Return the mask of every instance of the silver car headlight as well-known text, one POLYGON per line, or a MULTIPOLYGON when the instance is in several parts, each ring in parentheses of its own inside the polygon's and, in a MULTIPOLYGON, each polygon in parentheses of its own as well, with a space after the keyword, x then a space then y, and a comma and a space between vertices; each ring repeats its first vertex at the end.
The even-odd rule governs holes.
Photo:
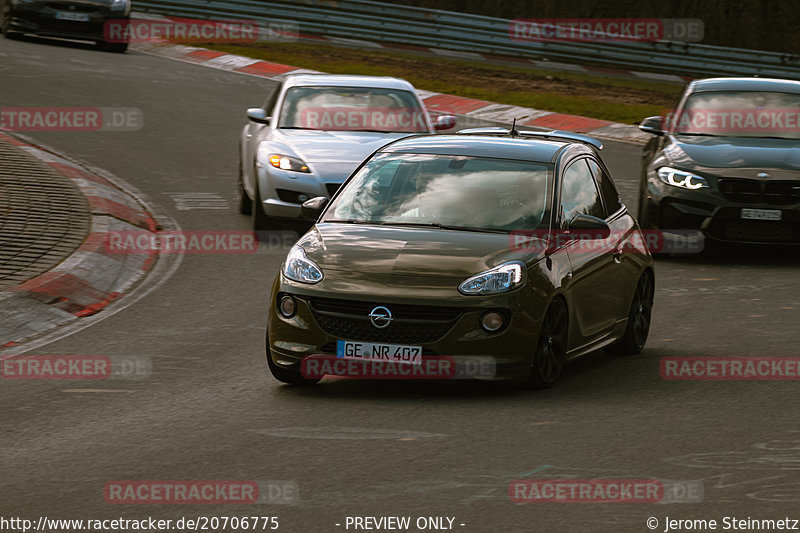
POLYGON ((686 171, 676 169, 669 167, 661 167, 657 169, 657 174, 660 180, 668 185, 691 190, 695 190, 703 188, 710 188, 705 178, 686 171))
POLYGON ((302 283, 315 284, 321 281, 324 277, 321 269, 318 265, 308 258, 303 248, 299 245, 295 245, 288 254, 283 268, 283 275, 289 279, 302 283))
POLYGON ((459 285, 458 289, 462 294, 469 295, 486 295, 507 292, 522 286, 525 282, 526 271, 525 266, 522 262, 516 261, 509 262, 471 277, 459 285))

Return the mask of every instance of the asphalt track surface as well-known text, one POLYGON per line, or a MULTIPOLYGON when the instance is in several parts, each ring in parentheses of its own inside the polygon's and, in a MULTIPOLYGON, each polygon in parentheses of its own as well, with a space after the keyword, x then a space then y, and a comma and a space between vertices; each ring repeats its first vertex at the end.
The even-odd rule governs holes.
MULTIPOLYGON (((281 532, 345 531, 346 516, 455 516, 454 530, 483 532, 572 531, 648 531, 647 518, 669 519, 800 518, 800 422, 797 381, 668 382, 659 376, 660 356, 799 356, 800 270, 796 254, 739 247, 716 255, 658 259, 654 318, 646 351, 638 357, 616 357, 597 352, 571 364, 553 390, 535 392, 471 383, 380 383, 329 381, 311 389, 282 386, 268 375, 264 359, 265 314, 269 288, 282 259, 282 255, 187 255, 164 283, 133 304, 59 340, 26 353, 148 357, 154 369, 149 379, 100 383, 29 380, 0 382, 0 458, 0 516, 80 518, 215 516, 279 516, 281 532), (293 483, 300 495, 292 504, 244 505, 111 505, 104 500, 103 485, 111 480, 278 480, 293 483), (703 496, 693 503, 582 504, 512 503, 507 493, 510 480, 614 478, 702 481, 703 496)), ((139 107, 144 113, 144 128, 136 132, 34 132, 29 137, 117 175, 135 187, 183 229, 247 230, 251 220, 236 213, 234 198, 237 136, 244 122, 244 108, 262 103, 272 84, 266 80, 135 53, 115 55, 80 46, 0 39, 0 106, 139 107), (216 209, 177 210, 174 193, 211 193, 216 209)), ((608 142, 604 155, 628 205, 635 206, 640 148, 608 142)))

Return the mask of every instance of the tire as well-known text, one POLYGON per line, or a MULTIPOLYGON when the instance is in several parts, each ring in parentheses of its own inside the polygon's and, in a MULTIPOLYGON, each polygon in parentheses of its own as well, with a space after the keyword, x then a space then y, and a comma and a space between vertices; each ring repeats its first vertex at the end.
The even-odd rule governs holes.
POLYGON ((633 355, 641 353, 648 337, 652 314, 654 291, 653 273, 649 270, 645 270, 637 282, 628 316, 628 321, 625 332, 622 338, 606 350, 611 353, 623 355, 633 355))
POLYGON ((248 196, 243 183, 243 176, 241 160, 240 159, 239 168, 239 172, 237 184, 239 212, 243 215, 252 215, 253 202, 252 199, 248 196))
POLYGON ((302 376, 298 368, 286 368, 278 366, 273 360, 269 346, 268 334, 267 337, 265 346, 266 352, 266 357, 269 370, 273 377, 279 381, 287 384, 299 386, 308 386, 316 384, 319 380, 317 379, 307 379, 302 376))
POLYGON ((568 321, 567 309, 561 298, 556 298, 550 305, 543 321, 539 335, 531 369, 531 373, 525 384, 525 388, 534 389, 545 389, 553 386, 560 376, 566 359, 567 345, 568 321))
POLYGON ((18 32, 14 32, 9 30, 10 24, 9 17, 10 9, 6 7, 2 8, 9 12, 0 13, 0 30, 3 34, 6 39, 15 40, 19 40, 21 36, 18 32))
POLYGON ((99 48, 102 50, 115 53, 124 53, 127 51, 129 44, 127 43, 110 43, 101 41, 97 43, 99 48))

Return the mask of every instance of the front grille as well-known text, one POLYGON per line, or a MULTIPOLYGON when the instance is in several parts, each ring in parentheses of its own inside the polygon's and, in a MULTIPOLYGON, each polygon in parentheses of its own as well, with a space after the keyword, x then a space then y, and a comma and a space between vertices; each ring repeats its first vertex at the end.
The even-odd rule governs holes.
POLYGON ((317 323, 329 335, 346 340, 416 345, 434 342, 444 336, 455 324, 463 311, 459 308, 386 304, 322 298, 312 298, 309 303, 317 323), (368 316, 371 310, 382 304, 391 311, 394 320, 388 327, 380 329, 373 326, 368 316))
POLYGON ((92 13, 98 10, 96 6, 81 4, 74 4, 67 2, 52 2, 45 5, 49 8, 59 11, 73 12, 80 13, 92 13))
POLYGON ((723 178, 718 181, 721 193, 726 198, 735 202, 744 203, 756 203, 760 202, 778 205, 794 204, 800 202, 800 181, 779 181, 763 182, 755 180, 745 179, 723 178))
POLYGON ((333 198, 334 195, 338 190, 341 186, 341 184, 335 183, 327 183, 326 186, 327 191, 329 196, 333 198))
POLYGON ((767 203, 783 205, 800 202, 800 181, 777 181, 766 183, 764 189, 764 199, 767 203))
POLYGON ((792 242, 794 233, 791 226, 784 224, 771 222, 743 220, 729 222, 724 225, 724 238, 727 240, 761 242, 787 243, 792 242))
POLYGON ((783 211, 783 220, 779 221, 754 220, 742 219, 740 215, 741 208, 724 208, 719 211, 712 221, 708 229, 710 236, 722 240, 759 243, 788 244, 800 244, 800 213, 792 211, 783 211))
POLYGON ((761 185, 758 181, 745 179, 722 179, 718 182, 722 195, 735 202, 748 203, 754 203, 759 202, 761 195, 761 185))

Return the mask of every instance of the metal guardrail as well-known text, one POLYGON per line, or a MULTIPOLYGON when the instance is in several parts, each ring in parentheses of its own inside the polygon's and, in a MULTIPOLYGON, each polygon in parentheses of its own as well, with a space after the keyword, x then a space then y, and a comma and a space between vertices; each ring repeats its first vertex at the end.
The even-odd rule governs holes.
POLYGON ((601 65, 614 68, 689 75, 740 75, 800 79, 800 55, 667 41, 645 42, 607 42, 517 41, 510 38, 509 30, 510 20, 505 19, 377 2, 370 0, 274 0, 268 1, 246 0, 133 0, 134 10, 148 13, 205 19, 214 18, 235 18, 256 20, 266 25, 284 22, 297 25, 302 33, 381 42, 391 42, 458 51, 512 56, 539 60, 601 65))

